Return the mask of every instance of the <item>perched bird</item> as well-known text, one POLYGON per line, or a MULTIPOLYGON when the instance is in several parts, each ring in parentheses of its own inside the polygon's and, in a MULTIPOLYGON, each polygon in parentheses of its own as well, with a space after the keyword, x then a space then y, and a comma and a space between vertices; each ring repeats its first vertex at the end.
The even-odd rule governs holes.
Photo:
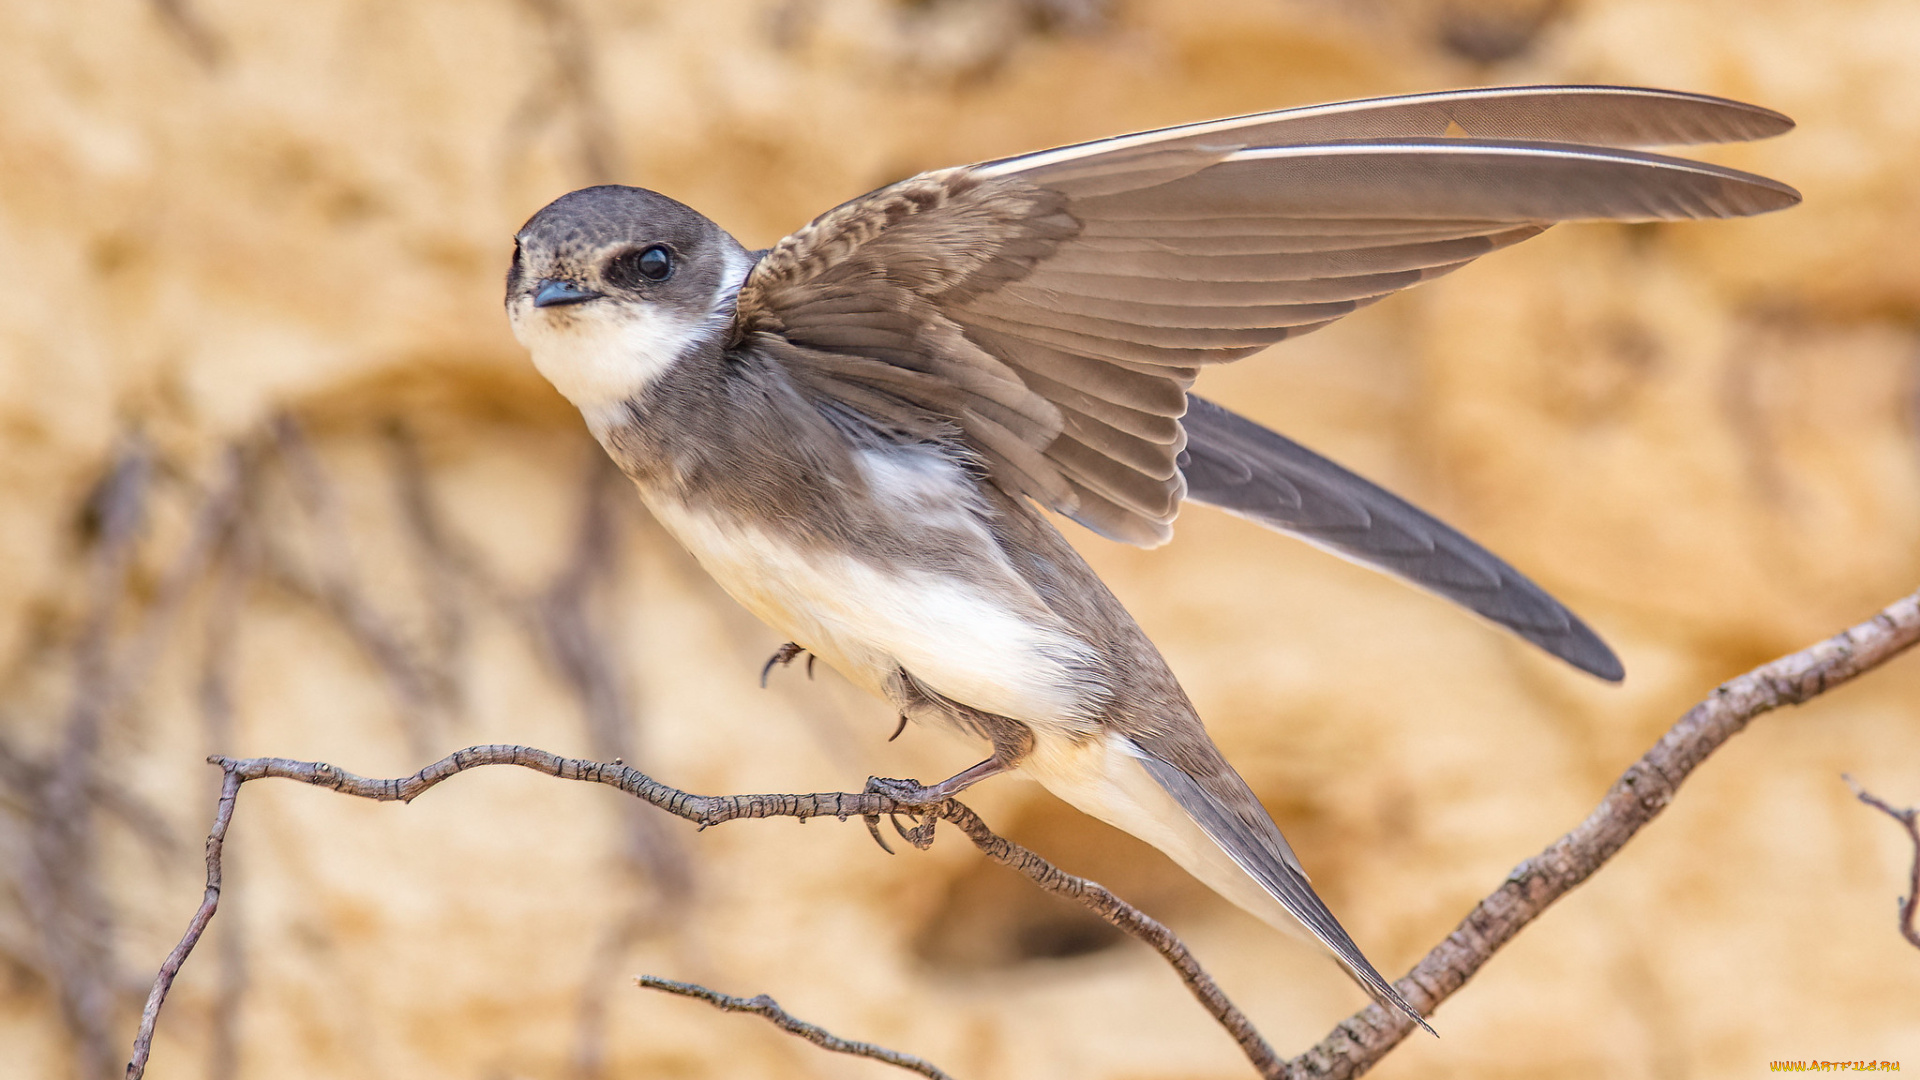
POLYGON ((1017 766, 1069 803, 1150 843, 1225 897, 1281 928, 1300 922, 1376 1000, 1425 1021, 1375 969, 1314 892, 1288 841, 1215 745, 1154 645, 1044 514, 1049 509, 1111 539, 1148 547, 1166 542, 1184 499, 1216 505, 1448 597, 1603 680, 1622 677, 1619 659, 1582 621, 1511 567, 1431 516, 1300 445, 1188 392, 1203 367, 1239 359, 1567 220, 1643 221, 1752 215, 1794 205, 1799 194, 1769 179, 1635 148, 1767 138, 1793 126, 1779 113, 1712 97, 1644 89, 1551 85, 1434 93, 1283 110, 1135 134, 914 176, 835 207, 766 251, 750 251, 697 211, 653 191, 609 185, 572 192, 537 212, 518 233, 505 299, 514 332, 660 519, 728 593, 776 630, 917 722, 950 726, 991 746, 986 760, 930 788, 899 782, 889 793, 927 803, 1017 766))

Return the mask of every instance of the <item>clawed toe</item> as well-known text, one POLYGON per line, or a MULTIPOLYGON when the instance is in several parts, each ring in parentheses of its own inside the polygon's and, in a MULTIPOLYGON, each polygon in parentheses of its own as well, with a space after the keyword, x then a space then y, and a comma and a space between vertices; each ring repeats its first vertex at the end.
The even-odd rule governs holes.
POLYGON ((904 805, 917 807, 928 806, 944 801, 947 797, 937 789, 921 785, 917 780, 870 777, 867 782, 864 793, 882 795, 904 805))
MULTIPOLYGON (((931 846, 937 821, 934 815, 922 815, 919 811, 945 801, 948 797, 937 789, 924 786, 914 780, 870 777, 863 793, 883 796, 906 807, 902 810, 910 819, 919 818, 911 828, 902 825, 898 813, 889 813, 887 817, 898 835, 916 848, 924 850, 931 846)), ((874 840, 891 855, 894 851, 886 842, 879 829, 879 815, 867 815, 864 820, 874 840)))
POLYGON ((797 643, 787 642, 780 646, 764 665, 760 674, 760 685, 762 689, 766 688, 770 671, 777 665, 785 667, 802 654, 807 655, 807 678, 812 679, 815 656, 797 643))

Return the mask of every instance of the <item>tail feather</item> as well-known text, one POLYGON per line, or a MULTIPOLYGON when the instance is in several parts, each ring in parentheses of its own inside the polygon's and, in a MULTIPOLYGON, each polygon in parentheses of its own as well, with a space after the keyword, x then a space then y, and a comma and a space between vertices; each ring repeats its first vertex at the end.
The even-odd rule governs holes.
POLYGON ((1432 1032, 1419 1012, 1378 972, 1315 893, 1300 863, 1254 794, 1209 741, 1196 718, 1187 725, 1132 726, 1131 733, 1111 729, 1095 739, 1055 738, 1043 729, 1020 769, 1069 804, 1154 846, 1219 895, 1281 930, 1304 932, 1328 949, 1359 985, 1386 1008, 1401 1011, 1432 1032))
MULTIPOLYGON (((1183 769, 1160 758, 1129 740, 1146 772, 1192 817, 1202 830, 1334 955, 1350 974, 1378 1003, 1402 1011, 1430 1033, 1434 1031, 1424 1018, 1369 961, 1312 888, 1303 869, 1279 831, 1248 789, 1244 794, 1248 809, 1238 812, 1183 769)), ((1229 770, 1225 775, 1240 779, 1229 770)))

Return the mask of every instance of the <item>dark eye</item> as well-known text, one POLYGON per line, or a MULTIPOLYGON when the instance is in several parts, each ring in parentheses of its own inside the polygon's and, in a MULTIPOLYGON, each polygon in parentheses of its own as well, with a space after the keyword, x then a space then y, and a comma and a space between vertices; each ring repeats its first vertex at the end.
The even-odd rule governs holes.
POLYGON ((604 270, 604 276, 613 284, 629 286, 660 282, 671 276, 674 266, 671 252, 663 245, 655 245, 642 249, 625 251, 610 259, 604 270))

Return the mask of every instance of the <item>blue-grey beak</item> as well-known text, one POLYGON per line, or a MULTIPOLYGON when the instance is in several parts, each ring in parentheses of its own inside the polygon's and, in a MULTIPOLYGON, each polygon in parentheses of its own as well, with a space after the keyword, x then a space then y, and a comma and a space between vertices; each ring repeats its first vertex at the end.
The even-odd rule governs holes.
POLYGON ((557 279, 545 279, 539 283, 534 296, 534 306, 541 307, 565 305, 581 303, 602 297, 602 293, 583 289, 571 283, 557 279))

